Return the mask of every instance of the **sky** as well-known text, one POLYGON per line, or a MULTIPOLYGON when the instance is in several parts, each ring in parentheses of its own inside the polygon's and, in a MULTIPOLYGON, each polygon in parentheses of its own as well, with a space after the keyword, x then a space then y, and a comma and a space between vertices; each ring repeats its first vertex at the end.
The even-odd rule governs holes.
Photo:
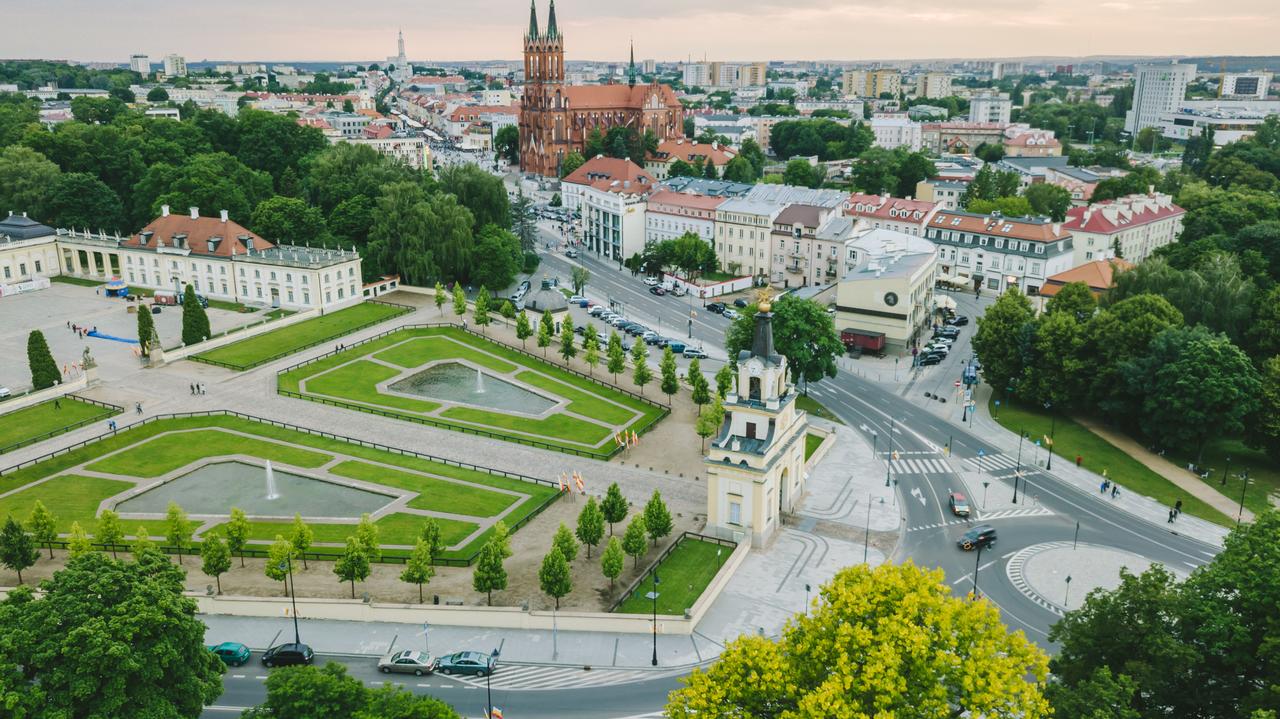
MULTIPOLYGON (((970 0, 913 0, 909 2, 854 0, 649 0, 640 2, 561 0, 556 9, 569 60, 625 60, 628 40, 634 39, 637 59, 680 60, 848 60, 1030 56, 1272 54, 1280 52, 1280 11, 1275 0, 970 0)), ((519 59, 529 6, 519 0, 382 0, 366 3, 343 0, 225 0, 192 3, 154 0, 4 0, 6 25, 22 31, 8 33, 0 57, 126 62, 132 53, 148 53, 154 61, 172 52, 189 60, 374 61, 395 54, 396 29, 404 30, 409 58, 416 61, 519 59)), ((545 26, 548 0, 538 0, 540 22, 545 26)))

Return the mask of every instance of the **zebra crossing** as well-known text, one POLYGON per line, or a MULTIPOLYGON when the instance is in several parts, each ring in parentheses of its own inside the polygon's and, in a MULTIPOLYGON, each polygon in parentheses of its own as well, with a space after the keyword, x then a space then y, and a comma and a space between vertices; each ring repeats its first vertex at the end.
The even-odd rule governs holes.
POLYGON ((976 512, 972 517, 965 519, 954 519, 947 521, 910 527, 906 530, 910 532, 962 525, 970 525, 980 522, 986 522, 1001 519, 1041 516, 1051 516, 1054 512, 1042 507, 1033 507, 1003 510, 997 510, 989 512, 976 512))
POLYGON ((896 474, 949 474, 954 471, 945 460, 936 458, 900 458, 896 460, 890 460, 891 470, 896 474))
MULTIPOLYGON (((971 471, 994 473, 1003 470, 1017 470, 1018 462, 1013 458, 1003 454, 991 454, 982 456, 964 459, 965 466, 971 471)), ((1029 466, 1029 462, 1023 462, 1022 467, 1025 472, 1029 466)))
MULTIPOLYGON (((499 666, 489 679, 489 686, 494 689, 515 690, 546 690, 597 687, 642 682, 662 677, 672 673, 652 670, 598 669, 587 671, 580 667, 521 665, 508 664, 499 666)), ((470 686, 486 687, 486 679, 467 676, 453 675, 449 678, 470 686)))

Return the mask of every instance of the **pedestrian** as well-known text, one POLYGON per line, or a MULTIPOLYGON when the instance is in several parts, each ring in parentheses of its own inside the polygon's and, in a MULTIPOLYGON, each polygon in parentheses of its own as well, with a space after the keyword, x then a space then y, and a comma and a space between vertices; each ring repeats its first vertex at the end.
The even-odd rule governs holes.
POLYGON ((200 394, 202 395, 206 394, 207 387, 205 384, 201 383, 199 386, 200 394))
POLYGON ((189 384, 190 393, 191 395, 195 395, 195 386, 194 382, 189 384))
POLYGON ((1175 516, 1175 510, 1169 509, 1167 523, 1173 523, 1175 516))
POLYGON ((1117 484, 1113 484, 1111 491, 1111 497, 1114 499, 1118 497, 1119 488, 1117 484))
POLYGON ((69 320, 65 322, 68 329, 69 328, 71 327, 71 324, 69 320))
POLYGON ((1105 494, 1108 488, 1108 482, 1104 479, 1100 484, 1100 493, 1105 494))
POLYGON ((1175 516, 1180 515, 1182 508, 1182 504, 1183 504, 1182 500, 1177 500, 1174 508, 1175 512, 1175 516))
POLYGON ((1080 467, 1082 463, 1082 458, 1078 453, 1075 459, 1075 463, 1077 467, 1080 467))
POLYGON ((55 410, 60 410, 60 399, 56 398, 55 397, 54 404, 55 410))
POLYGON ((135 408, 136 414, 141 415, 143 412, 142 406, 140 402, 136 402, 135 404, 135 408))

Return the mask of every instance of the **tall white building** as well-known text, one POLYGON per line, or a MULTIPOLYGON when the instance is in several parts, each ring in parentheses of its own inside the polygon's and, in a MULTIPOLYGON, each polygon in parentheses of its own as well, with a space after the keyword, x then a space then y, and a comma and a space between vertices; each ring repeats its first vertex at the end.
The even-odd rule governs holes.
POLYGON ((144 54, 135 54, 130 56, 130 69, 145 76, 151 72, 151 62, 148 55, 144 54))
POLYGON ((710 69, 710 63, 688 63, 684 64, 682 82, 687 87, 705 87, 711 84, 710 69))
POLYGON ((950 75, 943 72, 931 72, 920 75, 917 79, 916 90, 917 98, 938 99, 950 96, 952 92, 950 75))
POLYGON ((413 75, 411 64, 407 59, 404 40, 402 31, 398 31, 397 44, 398 53, 396 56, 387 58, 387 64, 395 66, 391 76, 399 82, 407 82, 413 75))
POLYGON ((187 66, 184 57, 176 54, 169 54, 164 57, 163 63, 165 75, 169 77, 181 77, 187 75, 187 66))
POLYGON ((969 122, 1009 124, 1010 123, 1012 103, 1010 97, 1007 93, 981 93, 970 98, 969 122))
POLYGON ((1136 133, 1145 128, 1159 126, 1161 116, 1175 111, 1184 99, 1187 86, 1195 77, 1196 68, 1194 64, 1172 63, 1168 64, 1135 65, 1135 84, 1131 110, 1126 113, 1125 130, 1130 133, 1136 133))
POLYGON ((1236 98, 1263 99, 1267 96, 1272 77, 1271 73, 1261 72, 1257 73, 1236 73, 1226 74, 1222 79, 1222 87, 1220 95, 1223 97, 1236 98))
POLYGON ((869 124, 874 137, 876 146, 888 149, 904 147, 914 152, 920 150, 922 146, 922 124, 911 120, 907 115, 899 113, 889 114, 874 114, 869 124))

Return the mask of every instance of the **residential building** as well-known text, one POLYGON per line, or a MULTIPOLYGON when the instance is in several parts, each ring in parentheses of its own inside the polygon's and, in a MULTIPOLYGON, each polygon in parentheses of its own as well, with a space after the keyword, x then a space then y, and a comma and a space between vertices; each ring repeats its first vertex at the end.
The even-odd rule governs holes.
POLYGON ((580 210, 582 218, 583 244, 586 250, 621 263, 626 258, 641 251, 646 243, 645 206, 648 198, 656 188, 656 180, 644 170, 629 160, 598 156, 589 160, 561 181, 561 193, 565 208, 580 210))
POLYGON ((886 68, 867 70, 850 70, 843 72, 841 80, 842 91, 845 96, 879 98, 886 93, 895 98, 901 93, 901 73, 896 69, 886 68))
POLYGON ((937 254, 932 243, 920 237, 882 228, 864 232, 847 241, 843 249, 842 275, 837 286, 835 323, 837 331, 850 329, 863 334, 882 335, 889 349, 903 351, 912 346, 929 326, 935 307, 933 290, 937 276, 937 254))
POLYGON ((493 133, 508 125, 519 125, 520 110, 519 106, 503 105, 459 105, 448 114, 443 129, 451 139, 460 139, 465 131, 474 124, 478 122, 490 125, 493 133))
POLYGON ((654 74, 657 70, 657 64, 655 59, 646 59, 642 61, 642 71, 646 74, 654 74))
POLYGON ((831 100, 817 100, 808 99, 804 100, 797 100, 793 106, 804 116, 812 115, 816 110, 833 110, 847 112, 851 118, 861 120, 864 115, 864 103, 860 100, 853 99, 831 100))
POLYGON ((980 144, 1003 144, 1007 123, 985 122, 947 121, 949 122, 925 123, 922 127, 922 140, 924 147, 938 153, 971 154, 980 144))
POLYGON ((916 191, 916 198, 921 201, 937 204, 941 210, 956 210, 960 208, 960 201, 972 178, 963 179, 931 178, 917 182, 916 191))
POLYGON ((1266 99, 1272 79, 1272 74, 1268 72, 1257 72, 1255 73, 1228 73, 1223 76, 1219 96, 1226 98, 1266 99))
POLYGON ((710 161, 717 169, 717 174, 722 174, 724 166, 737 155, 729 148, 716 142, 702 143, 681 137, 660 142, 657 148, 645 158, 645 170, 657 180, 667 179, 671 164, 678 160, 690 165, 704 166, 710 161))
POLYGON ((929 72, 918 76, 916 80, 916 94, 917 98, 936 99, 944 98, 952 95, 951 76, 943 72, 929 72))
POLYGON ((183 77, 187 75, 187 68, 185 58, 176 54, 167 54, 163 60, 164 74, 168 77, 183 77))
POLYGON ((1039 156, 1017 157, 1006 156, 996 163, 994 170, 1005 172, 1012 172, 1018 175, 1020 180, 1020 188, 1024 189, 1033 183, 1046 181, 1048 171, 1069 167, 1069 158, 1060 156, 1039 156))
POLYGON ((365 136, 350 138, 342 138, 338 140, 370 147, 382 155, 416 170, 430 170, 432 166, 430 150, 422 133, 406 132, 381 132, 371 135, 366 132, 365 136))
POLYGON ((874 145, 891 150, 898 147, 904 147, 914 152, 920 150, 923 143, 922 124, 911 120, 905 113, 879 113, 872 117, 869 124, 871 130, 875 137, 874 145))
POLYGON ((737 356, 737 384, 724 400, 725 418, 720 430, 711 441, 704 461, 708 501, 705 532, 727 538, 748 539, 754 547, 765 546, 781 527, 783 514, 795 511, 805 487, 805 442, 808 414, 797 407, 797 392, 791 379, 786 358, 777 353, 773 343, 771 302, 764 300, 755 316, 751 347, 737 356))
POLYGON ((700 87, 704 88, 711 85, 711 68, 710 63, 702 62, 696 63, 685 63, 682 68, 682 83, 686 88, 700 87))
POLYGON ((1013 126, 1006 131, 1003 144, 1005 152, 1005 157, 1057 157, 1062 155, 1062 145, 1056 138, 1052 130, 1022 130, 1017 126, 1013 126))
POLYGON ((1196 68, 1194 64, 1170 63, 1166 64, 1142 64, 1134 66, 1135 83, 1131 108, 1126 114, 1124 130, 1135 135, 1142 129, 1160 126, 1162 116, 1175 112, 1184 99, 1187 85, 1195 78, 1196 68))
POLYGON ((332 111, 320 113, 318 117, 324 120, 327 125, 345 138, 358 138, 363 136, 365 129, 372 120, 369 116, 363 114, 332 111))
POLYGON ((740 65, 738 69, 738 78, 737 87, 763 87, 767 85, 768 79, 767 74, 768 68, 768 64, 764 62, 757 62, 740 65))
POLYGON ((520 109, 520 166, 523 171, 557 178, 563 157, 573 151, 582 152, 592 131, 606 132, 613 127, 627 127, 642 133, 650 130, 660 141, 683 136, 683 107, 670 86, 657 83, 638 84, 633 50, 627 74, 628 83, 593 86, 565 84, 564 39, 556 23, 554 4, 552 0, 545 32, 540 32, 535 8, 531 6, 529 25, 524 41, 524 74, 526 81, 520 109))
POLYGON ((661 183, 661 188, 675 192, 710 196, 715 197, 743 197, 754 189, 756 185, 722 180, 711 180, 706 178, 684 177, 670 177, 661 183))
POLYGON ((941 211, 935 214, 926 231, 926 238, 938 246, 939 281, 954 283, 970 283, 976 288, 998 294, 1015 285, 1028 295, 1035 295, 1048 277, 1074 267, 1073 237, 1060 223, 1053 223, 1047 220, 1006 218, 997 212, 987 215, 957 211, 941 211))
POLYGON ((1048 278, 1040 291, 1037 301, 1037 311, 1043 311, 1048 299, 1054 297, 1068 283, 1085 283, 1089 288, 1096 299, 1102 299, 1114 285, 1114 278, 1117 273, 1127 271, 1135 267, 1134 264, 1118 258, 1094 260, 1048 278))
POLYGON ((1177 110, 1160 115, 1160 129, 1163 136, 1170 139, 1184 141, 1201 135, 1212 127, 1216 147, 1251 137, 1268 116, 1280 115, 1280 101, 1270 100, 1206 100, 1180 102, 1177 110))
POLYGON ((676 239, 688 233, 693 233, 711 245, 714 241, 714 233, 716 209, 728 199, 722 196, 711 196, 671 191, 660 188, 648 197, 645 215, 646 234, 645 239, 646 245, 676 239))
POLYGON ((783 282, 782 270, 772 266, 772 230, 774 221, 788 205, 800 203, 826 208, 839 208, 848 194, 834 190, 820 190, 782 185, 761 184, 754 186, 745 195, 731 198, 716 209, 716 251, 722 270, 736 274, 757 276, 761 281, 783 282))
POLYGON ((1063 228, 1072 234, 1075 253, 1073 266, 1078 266, 1090 261, 1119 257, 1134 263, 1141 263, 1151 256, 1158 248, 1175 242, 1181 231, 1185 210, 1173 203, 1170 195, 1152 192, 1148 194, 1135 194, 1069 210, 1063 228))
POLYGON ((832 284, 837 276, 843 253, 844 243, 853 236, 855 223, 852 219, 841 214, 839 207, 827 207, 796 203, 784 208, 773 221, 770 282, 779 283, 785 288, 832 284))
POLYGON ((859 193, 853 193, 844 201, 843 208, 845 214, 858 220, 862 226, 868 229, 884 229, 917 237, 923 237, 925 228, 935 213, 944 208, 942 202, 908 198, 902 199, 886 195, 871 195, 859 193))
POLYGON ((969 122, 974 123, 985 123, 1008 124, 1011 116, 1012 102, 1008 93, 985 92, 976 94, 970 98, 969 122))
POLYGON ((145 80, 146 76, 150 74, 151 70, 151 62, 149 56, 145 54, 135 54, 130 56, 130 69, 134 72, 141 74, 145 80))

